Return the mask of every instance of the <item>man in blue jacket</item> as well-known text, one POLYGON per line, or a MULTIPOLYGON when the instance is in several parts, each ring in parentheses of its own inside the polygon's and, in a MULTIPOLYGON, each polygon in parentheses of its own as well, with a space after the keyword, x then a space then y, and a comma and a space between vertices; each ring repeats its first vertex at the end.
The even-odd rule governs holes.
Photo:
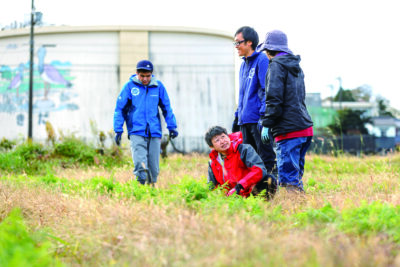
POLYGON ((239 74, 239 100, 232 128, 232 133, 241 130, 244 144, 250 144, 256 151, 262 159, 267 170, 270 174, 274 170, 276 163, 276 156, 271 143, 265 144, 261 141, 262 118, 265 113, 265 77, 267 72, 269 61, 265 54, 255 51, 259 41, 258 33, 251 27, 245 26, 238 29, 235 34, 234 44, 239 56, 243 58, 239 74))
POLYGON ((162 132, 159 111, 160 106, 169 131, 170 138, 174 138, 178 136, 176 119, 173 113, 167 92, 163 84, 152 75, 153 69, 153 64, 147 60, 142 60, 137 63, 137 70, 136 74, 131 76, 129 81, 125 84, 118 97, 116 104, 114 116, 114 130, 116 134, 115 139, 117 145, 120 145, 124 122, 126 122, 128 134, 128 138, 130 139, 132 156, 134 165, 134 173, 141 184, 149 183, 154 186, 157 181, 159 170, 159 161, 162 132))

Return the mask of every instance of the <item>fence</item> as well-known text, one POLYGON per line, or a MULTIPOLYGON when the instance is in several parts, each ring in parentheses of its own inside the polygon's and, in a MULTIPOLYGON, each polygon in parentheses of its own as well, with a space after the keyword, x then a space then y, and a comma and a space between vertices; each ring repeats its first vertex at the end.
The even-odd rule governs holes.
POLYGON ((310 151, 319 154, 331 154, 340 151, 351 154, 358 155, 363 153, 365 154, 386 153, 392 150, 395 150, 396 146, 395 137, 377 137, 370 135, 344 135, 342 136, 329 136, 331 137, 323 136, 314 136, 313 141, 309 150, 310 151))

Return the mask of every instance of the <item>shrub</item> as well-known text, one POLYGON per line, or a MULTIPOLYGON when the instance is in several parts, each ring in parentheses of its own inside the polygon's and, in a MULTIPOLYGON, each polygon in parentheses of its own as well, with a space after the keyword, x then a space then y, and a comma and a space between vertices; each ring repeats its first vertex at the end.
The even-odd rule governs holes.
POLYGON ((82 163, 89 165, 92 165, 95 161, 96 152, 94 148, 87 145, 82 141, 76 138, 72 137, 68 137, 61 143, 56 144, 54 148, 54 156, 59 157, 72 158, 76 160, 77 162, 82 163))
POLYGON ((6 151, 10 150, 14 147, 16 143, 13 141, 11 141, 3 137, 1 141, 0 142, 0 151, 6 151))

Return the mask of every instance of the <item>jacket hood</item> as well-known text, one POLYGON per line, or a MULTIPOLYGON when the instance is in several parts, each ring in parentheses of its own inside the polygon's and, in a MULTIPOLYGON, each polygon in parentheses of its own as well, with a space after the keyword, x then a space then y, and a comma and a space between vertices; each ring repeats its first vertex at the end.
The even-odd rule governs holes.
POLYGON ((300 65, 299 64, 301 60, 300 56, 298 55, 294 56, 296 55, 287 54, 287 55, 278 56, 271 59, 271 63, 274 62, 275 62, 283 66, 291 73, 295 76, 297 77, 301 71, 300 65))
MULTIPOLYGON (((232 133, 228 135, 231 141, 231 145, 227 152, 227 156, 232 153, 237 151, 240 144, 242 144, 243 140, 241 131, 233 133, 232 133)), ((218 152, 214 149, 213 148, 209 155, 211 159, 216 159, 218 156, 218 152)))
MULTIPOLYGON (((148 86, 154 87, 158 86, 158 84, 157 80, 153 74, 151 77, 151 78, 150 82, 148 86)), ((131 76, 130 79, 135 83, 143 86, 142 82, 137 78, 137 74, 135 74, 131 76)))

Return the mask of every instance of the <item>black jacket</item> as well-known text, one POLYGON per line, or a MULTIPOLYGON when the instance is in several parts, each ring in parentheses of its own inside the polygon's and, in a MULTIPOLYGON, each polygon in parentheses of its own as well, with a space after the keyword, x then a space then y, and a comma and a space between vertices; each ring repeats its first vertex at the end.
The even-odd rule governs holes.
POLYGON ((300 56, 296 56, 288 54, 276 57, 270 60, 268 71, 266 77, 266 110, 263 122, 263 126, 270 128, 274 137, 284 134, 305 129, 311 127, 313 123, 306 107, 305 100, 305 95, 304 74, 299 64, 300 60, 300 56))

